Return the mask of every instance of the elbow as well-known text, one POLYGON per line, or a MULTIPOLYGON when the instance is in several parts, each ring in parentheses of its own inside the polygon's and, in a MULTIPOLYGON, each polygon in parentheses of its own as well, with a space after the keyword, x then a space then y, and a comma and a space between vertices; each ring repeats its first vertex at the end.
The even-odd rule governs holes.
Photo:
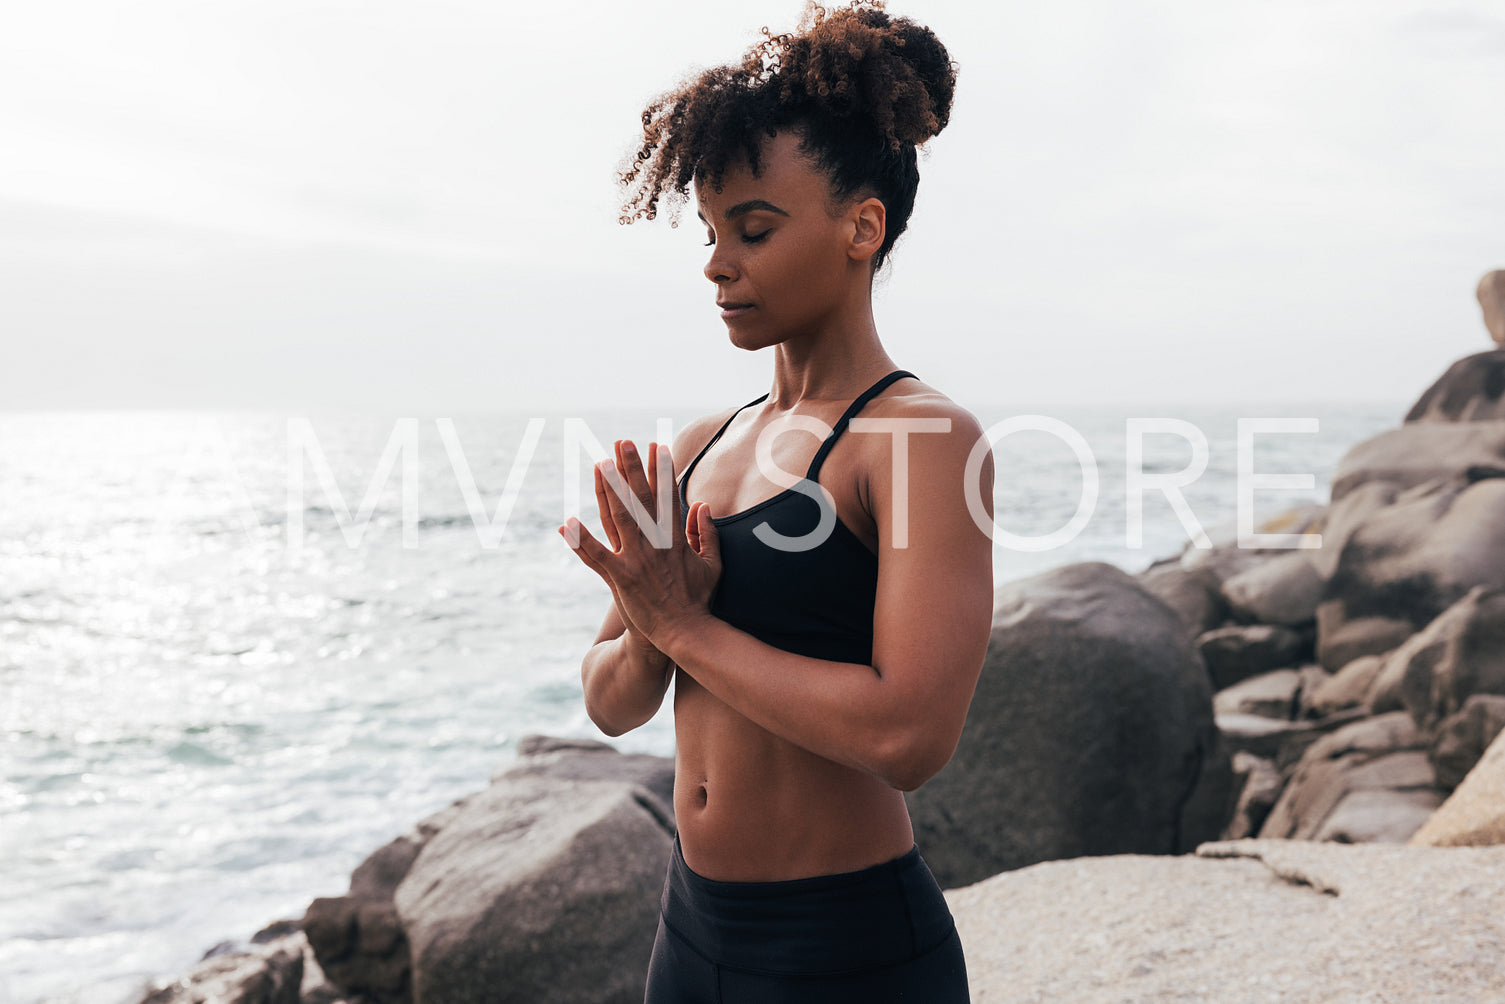
POLYGON ((885 743, 877 754, 875 774, 889 786, 905 792, 916 790, 936 774, 951 760, 957 741, 942 742, 931 732, 913 734, 885 743))

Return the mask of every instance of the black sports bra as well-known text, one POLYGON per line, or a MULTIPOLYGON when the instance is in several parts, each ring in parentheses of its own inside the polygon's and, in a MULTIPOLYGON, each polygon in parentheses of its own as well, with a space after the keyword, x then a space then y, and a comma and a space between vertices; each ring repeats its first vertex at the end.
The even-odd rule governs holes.
MULTIPOLYGON (((873 622, 879 560, 825 503, 818 482, 819 470, 838 437, 867 402, 898 379, 915 375, 900 369, 885 376, 854 400, 822 443, 801 483, 732 515, 711 517, 718 532, 723 570, 710 606, 712 614, 776 647, 815 658, 870 665, 872 660, 873 622)), ((685 469, 679 484, 682 520, 688 511, 687 488, 690 475, 702 457, 716 443, 740 411, 766 400, 765 394, 735 411, 685 469)))

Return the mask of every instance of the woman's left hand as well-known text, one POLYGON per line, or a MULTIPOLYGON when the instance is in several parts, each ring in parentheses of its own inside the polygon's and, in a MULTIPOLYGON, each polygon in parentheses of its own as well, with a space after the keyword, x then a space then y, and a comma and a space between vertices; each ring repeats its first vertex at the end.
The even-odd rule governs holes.
POLYGON ((608 584, 626 622, 663 651, 670 635, 709 614, 710 601, 722 570, 717 533, 705 503, 691 505, 683 535, 679 531, 681 514, 672 456, 666 445, 651 443, 646 470, 630 440, 617 443, 617 461, 604 460, 596 465, 595 487, 604 530, 614 546, 610 547, 595 539, 575 517, 559 530, 581 559, 608 584), (658 494, 661 487, 668 493, 667 521, 660 518, 658 494))

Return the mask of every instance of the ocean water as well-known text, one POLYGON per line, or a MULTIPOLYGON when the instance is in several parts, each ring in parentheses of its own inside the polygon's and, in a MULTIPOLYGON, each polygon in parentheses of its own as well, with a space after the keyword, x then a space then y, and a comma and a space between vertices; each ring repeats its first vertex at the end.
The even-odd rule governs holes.
MULTIPOLYGON (((588 449, 616 438, 665 439, 693 414, 607 413, 417 416, 132 413, 0 413, 0 1002, 120 1002, 149 978, 180 973, 219 940, 242 940, 275 919, 300 916, 312 897, 344 893, 350 871, 373 849, 486 781, 530 731, 602 738, 583 713, 577 671, 610 595, 554 533, 577 497, 594 525, 588 449)), ((1051 432, 1019 431, 995 445, 997 523, 1012 534, 1037 537, 1064 526, 1081 507, 1085 521, 1070 541, 1040 551, 995 546, 996 582, 1077 560, 1105 560, 1133 572, 1186 546, 1190 531, 1162 494, 1145 496, 1141 545, 1126 538, 1126 418, 1175 418, 1206 435, 1207 470, 1183 491, 1192 517, 1217 540, 1236 526, 1239 416, 1316 418, 1316 433, 1261 433, 1251 453, 1256 474, 1311 475, 1310 486, 1253 491, 1255 520, 1326 497, 1330 472, 1348 446, 1400 421, 1400 403, 1354 407, 1056 409, 1047 416, 1079 433, 1099 478, 1096 504, 1082 509, 1083 462, 1051 432)), ((1143 470, 1174 475, 1193 459, 1187 439, 1160 431, 1144 438, 1143 470)), ((613 742, 622 750, 673 753, 668 702, 652 723, 613 742)), ((986 428, 1014 416, 1010 410, 973 407, 986 428)))

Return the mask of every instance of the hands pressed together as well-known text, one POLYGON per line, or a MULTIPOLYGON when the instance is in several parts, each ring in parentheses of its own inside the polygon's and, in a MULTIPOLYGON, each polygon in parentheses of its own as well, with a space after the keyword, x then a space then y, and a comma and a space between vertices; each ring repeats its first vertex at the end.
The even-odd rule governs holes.
POLYGON ((611 547, 597 540, 575 517, 557 529, 581 560, 607 582, 632 643, 666 652, 675 633, 690 628, 698 619, 710 616, 710 601, 722 570, 717 532, 705 502, 692 503, 681 535, 681 511, 672 456, 667 446, 650 442, 646 467, 631 440, 614 442, 615 457, 595 464, 594 484, 602 526, 611 547))

